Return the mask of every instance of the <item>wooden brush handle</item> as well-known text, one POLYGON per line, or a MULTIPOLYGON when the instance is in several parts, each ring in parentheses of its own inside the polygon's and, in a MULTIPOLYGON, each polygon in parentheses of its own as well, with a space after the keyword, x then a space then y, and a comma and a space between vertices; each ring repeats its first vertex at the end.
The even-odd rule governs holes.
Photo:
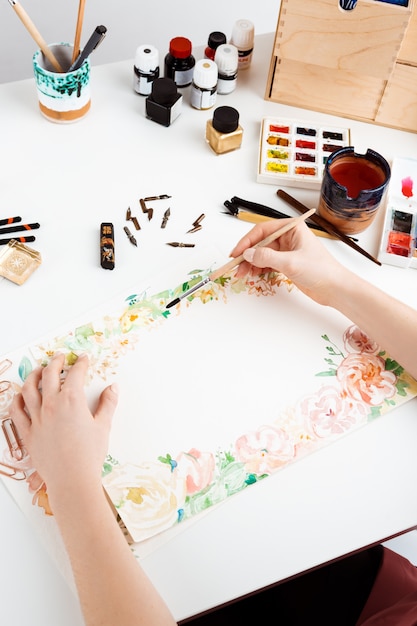
MULTIPOLYGON (((253 247, 265 247, 293 228, 299 223, 305 220, 315 212, 314 207, 302 215, 294 218, 262 240, 253 247)), ((232 270, 244 260, 243 254, 242 254, 215 270, 210 275, 210 280, 213 281, 217 279, 232 270)))

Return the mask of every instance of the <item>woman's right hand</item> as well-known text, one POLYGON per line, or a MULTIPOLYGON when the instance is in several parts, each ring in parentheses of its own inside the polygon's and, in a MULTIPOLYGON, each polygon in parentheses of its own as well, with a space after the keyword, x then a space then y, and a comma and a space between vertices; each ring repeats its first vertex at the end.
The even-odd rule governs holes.
MULTIPOLYGON (((323 305, 330 305, 333 287, 342 279, 337 277, 347 271, 327 250, 319 240, 303 222, 299 224, 266 247, 254 247, 258 243, 277 229, 277 219, 257 224, 252 230, 239 241, 231 253, 232 258, 243 254, 245 261, 241 263, 237 271, 237 276, 254 275, 267 271, 279 271, 286 275, 301 291, 314 300, 323 305)), ((288 220, 282 219, 278 223, 286 224, 288 220)))

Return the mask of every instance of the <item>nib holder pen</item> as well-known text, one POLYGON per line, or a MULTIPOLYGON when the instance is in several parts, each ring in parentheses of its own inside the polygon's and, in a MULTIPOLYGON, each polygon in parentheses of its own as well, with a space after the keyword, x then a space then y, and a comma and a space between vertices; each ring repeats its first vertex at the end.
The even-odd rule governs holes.
POLYGON ((183 97, 178 92, 175 82, 172 79, 166 78, 158 78, 153 81, 151 94, 146 98, 146 114, 147 118, 167 127, 180 115, 181 111, 183 97))

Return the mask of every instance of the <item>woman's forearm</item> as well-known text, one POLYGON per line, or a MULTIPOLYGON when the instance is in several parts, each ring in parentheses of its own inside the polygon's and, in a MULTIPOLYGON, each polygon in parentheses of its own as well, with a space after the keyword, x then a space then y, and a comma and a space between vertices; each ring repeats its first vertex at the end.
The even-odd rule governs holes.
POLYGON ((101 488, 86 489, 52 499, 52 505, 70 560, 86 626, 172 626, 176 623, 165 604, 145 574, 132 552, 120 528, 101 488))
POLYGON ((342 275, 337 277, 338 285, 334 284, 328 299, 328 304, 341 312, 376 342, 410 374, 417 379, 417 311, 387 294, 378 288, 347 269, 343 269, 342 275))

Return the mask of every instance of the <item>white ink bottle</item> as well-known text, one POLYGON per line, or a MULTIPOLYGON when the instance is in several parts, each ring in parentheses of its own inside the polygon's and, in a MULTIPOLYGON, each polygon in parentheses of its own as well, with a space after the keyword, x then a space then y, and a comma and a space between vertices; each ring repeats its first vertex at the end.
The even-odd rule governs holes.
POLYGON ((236 46, 238 50, 239 62, 239 70, 248 69, 251 64, 254 45, 254 24, 249 20, 245 19, 241 19, 236 21, 233 27, 230 43, 236 46))
POLYGON ((200 59, 195 65, 191 89, 190 96, 190 103, 195 109, 205 110, 213 107, 216 101, 218 72, 217 64, 213 61, 209 59, 200 59))
POLYGON ((159 77, 159 52, 153 45, 142 45, 136 49, 134 64, 134 72, 133 83, 134 89, 138 94, 145 95, 149 95, 152 90, 152 84, 155 79, 159 77))

